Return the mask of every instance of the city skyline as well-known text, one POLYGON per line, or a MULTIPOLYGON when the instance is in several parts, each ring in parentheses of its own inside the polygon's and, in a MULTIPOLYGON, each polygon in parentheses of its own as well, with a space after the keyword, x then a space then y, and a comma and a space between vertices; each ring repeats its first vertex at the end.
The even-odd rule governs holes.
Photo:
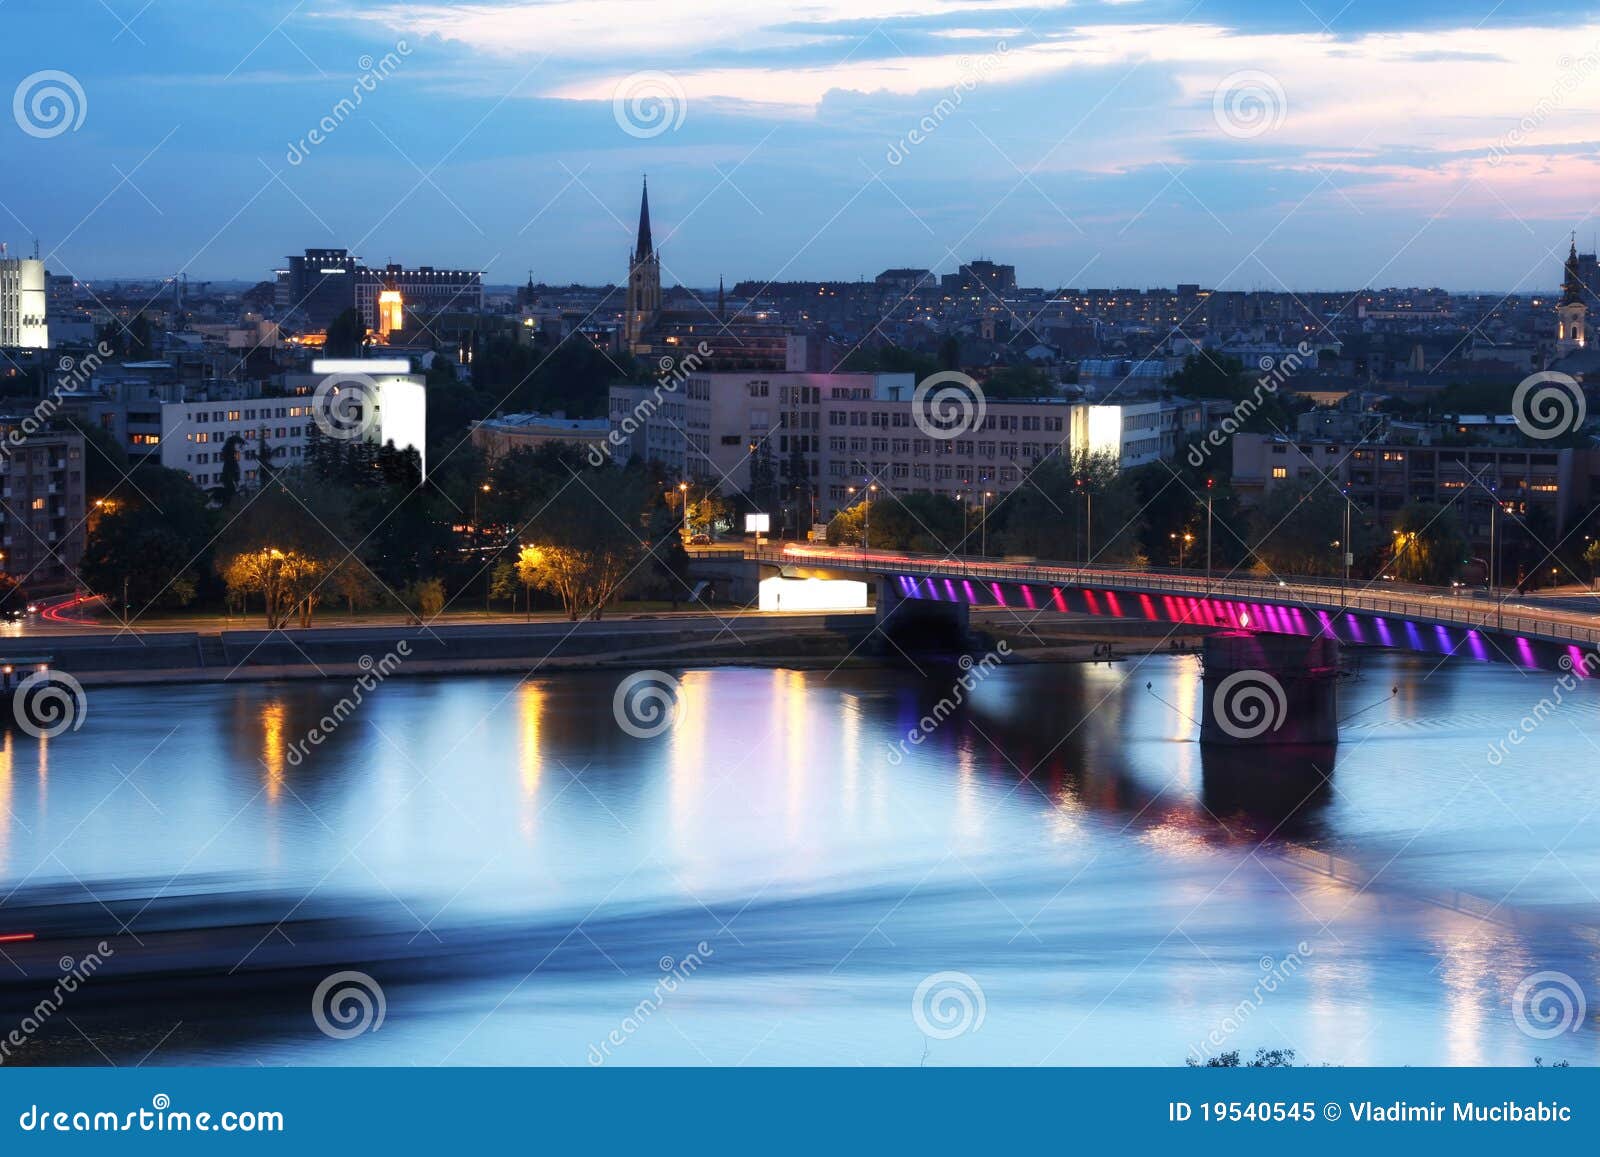
POLYGON ((51 268, 90 280, 188 272, 192 279, 262 280, 287 252, 305 245, 344 246, 377 264, 393 259, 484 269, 489 283, 611 283, 627 247, 638 174, 653 175, 665 284, 866 278, 896 265, 944 270, 980 254, 1016 264, 1021 284, 1150 286, 1192 281, 1221 289, 1307 290, 1419 284, 1457 291, 1542 292, 1572 230, 1592 249, 1593 144, 1582 137, 1600 55, 1600 26, 1540 29, 1532 5, 1510 4, 1470 16, 1439 4, 1398 13, 1360 4, 1330 15, 1235 4, 1196 14, 1165 2, 1015 9, 948 4, 918 15, 896 4, 822 5, 803 28, 777 13, 708 14, 696 3, 640 9, 609 0, 554 4, 314 4, 222 19, 187 0, 166 0, 135 11, 7 13, 22 43, 74 43, 71 52, 34 52, 7 70, 15 101, 6 144, 35 178, 1 196, 0 229, 15 255, 39 242, 51 268), (66 73, 77 87, 72 125, 29 122, 39 72, 66 73))

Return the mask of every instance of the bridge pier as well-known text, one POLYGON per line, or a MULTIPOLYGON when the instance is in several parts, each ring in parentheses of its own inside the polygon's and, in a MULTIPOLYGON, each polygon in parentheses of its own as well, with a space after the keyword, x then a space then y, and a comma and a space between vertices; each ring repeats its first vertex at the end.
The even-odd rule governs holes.
POLYGON ((904 597, 891 576, 874 575, 870 578, 876 589, 876 617, 883 634, 907 649, 960 650, 967 642, 970 626, 969 606, 964 602, 939 601, 904 597))
POLYGON ((1202 743, 1235 746, 1297 746, 1337 744, 1338 738, 1337 695, 1340 655, 1339 641, 1326 635, 1313 637, 1229 631, 1208 636, 1203 643, 1203 694, 1202 743))

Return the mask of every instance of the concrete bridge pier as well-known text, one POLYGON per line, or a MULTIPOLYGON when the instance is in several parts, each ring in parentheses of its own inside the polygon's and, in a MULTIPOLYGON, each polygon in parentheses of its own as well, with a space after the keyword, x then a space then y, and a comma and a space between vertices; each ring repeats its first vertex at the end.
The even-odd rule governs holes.
POLYGON ((959 650, 967 643, 970 626, 969 608, 965 602, 948 602, 904 597, 892 576, 874 575, 868 577, 876 589, 876 616, 882 633, 907 650, 959 650))
POLYGON ((1230 631, 1207 636, 1203 646, 1203 694, 1202 743, 1232 746, 1297 746, 1337 744, 1338 738, 1337 696, 1340 656, 1339 641, 1327 636, 1310 637, 1230 631))

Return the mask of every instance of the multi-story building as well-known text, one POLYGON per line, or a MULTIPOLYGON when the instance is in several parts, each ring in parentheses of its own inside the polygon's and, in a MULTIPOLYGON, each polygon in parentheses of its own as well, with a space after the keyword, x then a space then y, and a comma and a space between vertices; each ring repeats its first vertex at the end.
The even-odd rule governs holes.
POLYGON ((369 330, 385 333, 419 323, 425 326, 445 312, 478 313, 483 309, 484 297, 481 271, 447 270, 424 265, 410 270, 396 263, 377 270, 363 267, 357 270, 355 285, 355 306, 369 330), (392 314, 395 309, 399 310, 398 319, 392 314))
POLYGON ((1476 551, 1486 552, 1494 525, 1500 534, 1514 535, 1517 523, 1544 527, 1550 547, 1557 544, 1600 492, 1600 452, 1590 449, 1492 445, 1451 446, 1286 438, 1276 435, 1238 433, 1232 439, 1233 485, 1246 503, 1278 486, 1292 483, 1323 484, 1346 493, 1363 516, 1387 533, 1397 513, 1411 502, 1453 505, 1476 551), (1493 518, 1494 504, 1515 520, 1493 518))
POLYGON ((277 271, 278 286, 275 301, 280 312, 298 314, 312 330, 324 330, 338 315, 356 307, 356 285, 359 270, 358 259, 343 248, 306 249, 303 254, 287 257, 288 267, 277 271))
POLYGON ((986 491, 1003 493, 1019 485, 1030 471, 1048 458, 1090 451, 1111 454, 1124 469, 1173 455, 1186 424, 1198 427, 1214 415, 1207 406, 1175 399, 1093 407, 1061 398, 987 399, 978 425, 953 437, 939 437, 918 424, 913 374, 713 372, 688 375, 676 389, 622 385, 611 390, 612 443, 632 455, 660 463, 669 475, 718 485, 726 492, 750 492, 754 474, 769 473, 786 494, 797 490, 816 500, 819 519, 840 511, 864 485, 956 497, 986 491))
POLYGON ((48 430, 26 433, 23 423, 33 424, 33 417, 0 418, 0 554, 0 569, 18 578, 30 593, 70 590, 74 585, 86 542, 84 451, 84 438, 76 432, 48 430))
POLYGON ((369 269, 345 249, 308 249, 301 255, 289 256, 287 268, 278 270, 275 306, 281 314, 296 313, 311 330, 325 330, 337 316, 354 308, 368 330, 385 331, 402 326, 385 326, 386 314, 381 305, 399 305, 401 320, 414 319, 427 322, 445 312, 479 313, 485 304, 480 271, 439 269, 429 266, 410 268, 394 263, 382 269, 369 269), (386 293, 399 294, 398 302, 381 301, 386 293))
POLYGON ((40 260, 26 258, 0 258, 0 348, 49 349, 45 268, 40 260))

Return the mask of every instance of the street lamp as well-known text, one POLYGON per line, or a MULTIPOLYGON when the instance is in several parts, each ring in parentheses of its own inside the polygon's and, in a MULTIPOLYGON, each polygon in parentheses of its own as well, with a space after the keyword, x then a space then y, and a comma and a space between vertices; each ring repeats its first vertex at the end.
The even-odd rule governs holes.
POLYGON ((689 531, 687 520, 687 499, 688 481, 680 481, 677 487, 679 494, 680 509, 681 537, 688 537, 689 531))
POLYGON ((1171 533, 1169 537, 1177 542, 1179 553, 1179 571, 1185 570, 1186 547, 1193 541, 1194 537, 1191 533, 1185 532, 1183 534, 1171 533))

